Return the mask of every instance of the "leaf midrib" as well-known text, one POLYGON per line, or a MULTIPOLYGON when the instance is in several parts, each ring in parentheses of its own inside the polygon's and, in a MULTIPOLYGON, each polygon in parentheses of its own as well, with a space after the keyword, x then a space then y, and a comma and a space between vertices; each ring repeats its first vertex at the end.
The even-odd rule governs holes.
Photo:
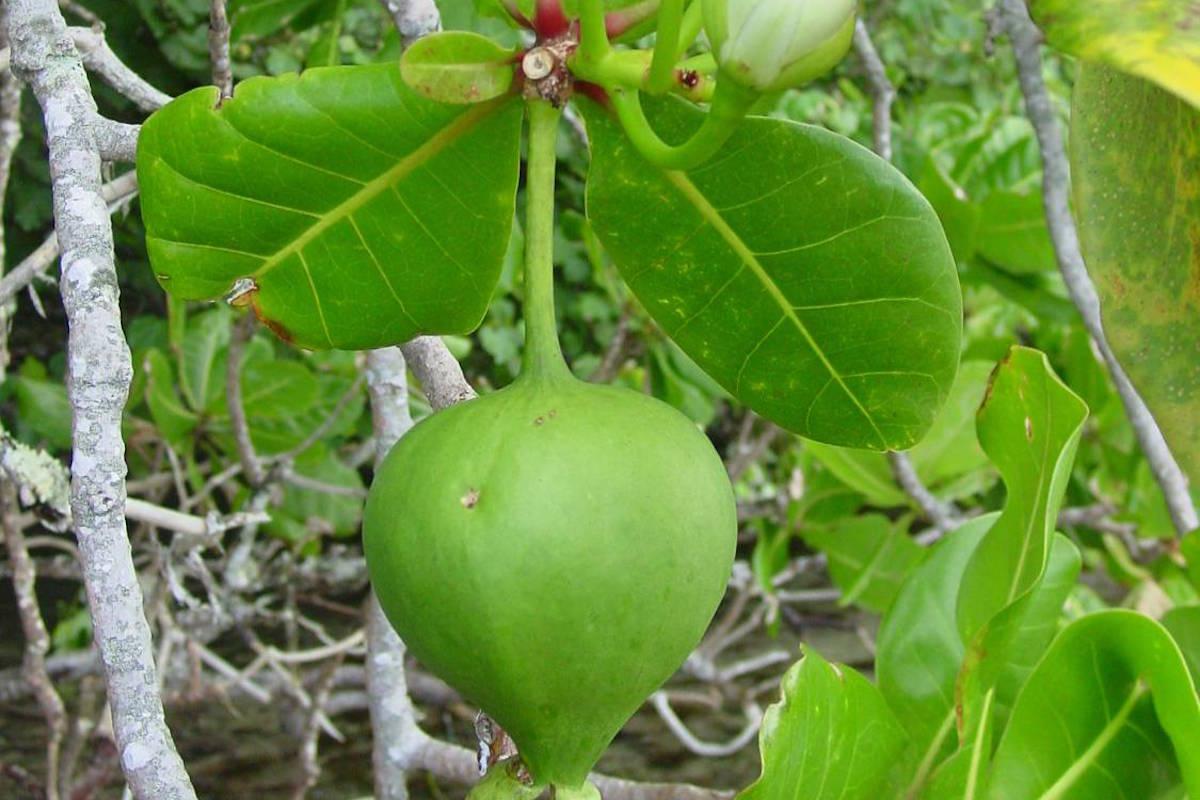
POLYGON ((500 99, 477 106, 457 117, 420 146, 403 157, 393 166, 366 184, 343 202, 321 215, 319 220, 282 248, 266 258, 263 264, 251 274, 256 280, 261 278, 292 255, 301 251, 309 244, 334 225, 350 216, 406 176, 431 160, 502 106, 509 98, 500 99))
POLYGON ((1061 800, 1074 784, 1099 758, 1104 749, 1116 738, 1125 722, 1132 713, 1137 703, 1150 689, 1139 680, 1133 687, 1125 701, 1096 736, 1092 743, 1059 778, 1055 783, 1040 796, 1037 800, 1061 800))
POLYGON ((665 171, 664 175, 717 231, 726 242, 750 269, 811 348, 833 379, 851 400, 878 437, 880 446, 886 448, 889 442, 856 394, 850 389, 798 315, 789 300, 767 272, 754 253, 686 174, 678 171, 665 171))

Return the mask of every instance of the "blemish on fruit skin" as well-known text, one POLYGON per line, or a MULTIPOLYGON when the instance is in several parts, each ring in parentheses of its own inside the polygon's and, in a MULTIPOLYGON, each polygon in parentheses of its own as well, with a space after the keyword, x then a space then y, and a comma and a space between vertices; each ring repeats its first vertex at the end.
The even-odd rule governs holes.
POLYGON ((475 508, 479 501, 480 497, 480 493, 478 489, 470 488, 464 496, 459 500, 464 508, 469 510, 475 508))

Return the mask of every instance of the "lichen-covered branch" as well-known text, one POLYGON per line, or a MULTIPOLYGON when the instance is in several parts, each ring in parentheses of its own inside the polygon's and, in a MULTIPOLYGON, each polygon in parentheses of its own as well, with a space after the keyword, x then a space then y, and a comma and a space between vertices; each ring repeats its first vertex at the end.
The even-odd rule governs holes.
POLYGON ((126 470, 121 422, 132 375, 130 352, 122 331, 111 223, 101 189, 101 160, 92 129, 98 116, 78 52, 55 0, 9 0, 8 29, 14 72, 30 86, 43 110, 50 163, 55 223, 62 252, 60 288, 69 326, 67 360, 73 439, 71 504, 96 643, 104 664, 115 737, 128 786, 137 800, 194 800, 195 793, 167 728, 157 682, 149 625, 143 613, 141 590, 134 567, 124 518, 126 470))
POLYGON ((1107 366, 1150 468, 1165 497, 1175 528, 1182 534, 1195 529, 1200 523, 1188 490, 1187 478, 1177 464, 1154 418, 1125 373, 1108 343, 1102 326, 1099 297, 1086 268, 1070 206, 1070 186, 1069 165, 1062 133, 1042 76, 1041 35, 1031 19, 1023 0, 1001 0, 999 7, 1001 23, 1009 36, 1016 60, 1019 80, 1027 111, 1040 146, 1043 165, 1043 191, 1046 219, 1061 273, 1071 298, 1107 366))
POLYGON ((435 0, 379 0, 391 16, 405 48, 417 40, 440 29, 441 24, 440 15, 435 0))
POLYGON ((69 29, 79 54, 88 70, 95 73, 115 90, 136 104, 141 110, 153 112, 171 100, 170 96, 157 89, 121 61, 108 45, 100 29, 76 27, 69 29))
POLYGON ((439 337, 424 336, 416 338, 402 346, 403 355, 418 380, 427 399, 435 411, 474 397, 476 393, 465 378, 461 366, 439 337))
MULTIPOLYGON (((406 770, 412 765, 412 749, 425 737, 418 725, 417 714, 408 693, 405 670, 405 646, 386 618, 373 591, 367 601, 366 618, 368 650, 366 665, 369 709, 372 723, 375 797, 379 800, 407 800, 406 770)), ((399 349, 395 347, 368 352, 365 369, 375 438, 377 468, 391 448, 413 425, 409 410, 406 362, 399 349)))
POLYGON ((211 0, 208 39, 213 84, 219 88, 221 98, 231 97, 233 90, 233 78, 231 68, 230 41, 230 24, 228 18, 226 0, 211 0))

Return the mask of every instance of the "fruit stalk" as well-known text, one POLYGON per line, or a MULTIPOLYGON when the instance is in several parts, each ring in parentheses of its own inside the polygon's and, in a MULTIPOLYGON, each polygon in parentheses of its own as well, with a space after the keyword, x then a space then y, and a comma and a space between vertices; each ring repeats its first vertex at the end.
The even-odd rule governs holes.
POLYGON ((521 378, 526 379, 543 379, 570 374, 562 354, 557 334, 554 295, 553 241, 554 237, 556 146, 561 110, 544 100, 532 100, 527 104, 529 129, 526 183, 526 232, 524 316, 525 320, 525 343, 521 378))

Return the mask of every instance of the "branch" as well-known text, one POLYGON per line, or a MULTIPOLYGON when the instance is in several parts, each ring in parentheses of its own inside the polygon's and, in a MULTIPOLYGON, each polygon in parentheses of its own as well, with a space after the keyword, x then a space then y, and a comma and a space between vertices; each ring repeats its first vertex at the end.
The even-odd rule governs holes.
POLYGON ((888 161, 892 160, 891 108, 896 96, 896 91, 887 76, 885 67, 874 45, 864 21, 860 18, 856 22, 854 34, 854 46, 866 70, 873 98, 873 130, 874 148, 877 154, 888 161))
POLYGON ((405 48, 422 37, 440 30, 441 26, 440 16, 435 0, 379 0, 391 16, 405 48))
POLYGON ((1043 168, 1043 191, 1046 219, 1061 273, 1070 295, 1109 370, 1145 457, 1163 493, 1178 533, 1183 534, 1196 528, 1200 523, 1188 490, 1188 480, 1172 456, 1168 445, 1149 410, 1126 375, 1107 341, 1102 324, 1098 294, 1087 272, 1070 206, 1069 185, 1069 166, 1062 134, 1042 76, 1041 35, 1032 21, 1022 0, 1001 0, 999 6, 1001 23, 1009 35, 1016 60, 1019 79, 1027 110, 1041 149, 1043 168))
POLYGON ((144 111, 153 112, 170 101, 171 97, 155 88, 121 61, 108 45, 101 31, 94 28, 75 27, 68 29, 84 65, 89 70, 97 74, 111 87, 144 111))
POLYGON ((907 454, 900 452, 888 452, 887 457, 894 478, 903 491, 911 497, 937 530, 942 533, 949 532, 961 524, 962 518, 953 505, 944 503, 935 496, 922 482, 907 454))
POLYGON ((211 0, 208 39, 213 84, 219 88, 221 99, 231 97, 233 92, 233 78, 231 68, 230 43, 230 28, 225 0, 211 0))
MULTIPOLYGON (((22 86, 16 77, 6 68, 0 70, 0 218, 2 218, 11 172, 13 156, 22 137, 21 113, 22 86)), ((8 327, 12 310, 7 302, 0 302, 0 380, 4 377, 10 358, 8 348, 8 327)), ((7 50, 7 10, 0 7, 0 46, 7 50)), ((0 225, 0 273, 7 263, 5 233, 0 225)))
POLYGON ((95 130, 96 144, 102 158, 107 161, 133 163, 136 158, 137 139, 140 133, 140 125, 117 122, 101 117, 96 121, 95 130))
POLYGON ((129 789, 138 800, 194 800, 196 795, 166 725, 160 695, 149 688, 157 685, 151 637, 124 520, 126 464, 120 423, 132 376, 130 353, 122 331, 111 224, 101 190, 101 162, 92 127, 98 115, 83 66, 55 0, 9 0, 9 32, 14 70, 32 89, 43 110, 49 154, 56 228, 63 255, 60 288, 68 322, 68 396, 72 407, 73 473, 71 503, 96 643, 104 663, 115 737, 129 789))
POLYGON ((420 382, 425 395, 433 409, 437 411, 459 402, 474 398, 477 394, 464 377, 461 366, 439 337, 423 336, 404 344, 401 349, 409 367, 420 382))
POLYGON ((253 489, 261 489, 266 481, 266 472, 256 452, 250 433, 242 397, 242 356, 247 343, 253 335, 256 319, 251 315, 247 315, 233 322, 226 362, 226 388, 228 412, 243 473, 253 489))

